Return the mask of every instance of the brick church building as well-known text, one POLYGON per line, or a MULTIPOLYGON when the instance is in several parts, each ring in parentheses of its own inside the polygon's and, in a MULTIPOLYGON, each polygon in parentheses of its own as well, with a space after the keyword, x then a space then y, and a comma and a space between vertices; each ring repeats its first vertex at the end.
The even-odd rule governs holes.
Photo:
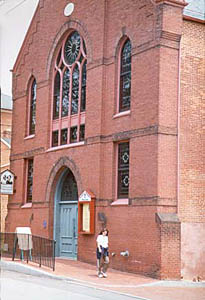
POLYGON ((6 228, 7 232, 14 232, 17 226, 29 226, 34 234, 56 239, 56 256, 75 259, 95 264, 96 237, 103 225, 109 228, 110 253, 116 253, 111 258, 111 267, 124 271, 133 272, 164 279, 192 278, 197 275, 205 279, 205 207, 203 186, 202 99, 204 91, 204 16, 199 5, 198 13, 186 6, 185 0, 73 0, 71 4, 66 0, 40 0, 36 11, 13 69, 13 120, 11 154, 11 170, 16 175, 15 192, 9 200, 6 228), (94 199, 93 231, 79 230, 79 197, 86 190, 94 199), (120 255, 127 250, 128 256, 120 255))

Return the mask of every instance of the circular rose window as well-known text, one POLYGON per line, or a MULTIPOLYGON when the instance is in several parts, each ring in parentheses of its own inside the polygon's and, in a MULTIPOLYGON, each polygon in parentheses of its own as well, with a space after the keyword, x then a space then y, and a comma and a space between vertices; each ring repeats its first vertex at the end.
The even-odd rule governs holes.
POLYGON ((64 52, 64 57, 67 64, 72 65, 75 61, 77 58, 80 51, 80 46, 81 42, 80 35, 75 31, 69 36, 65 43, 64 52))

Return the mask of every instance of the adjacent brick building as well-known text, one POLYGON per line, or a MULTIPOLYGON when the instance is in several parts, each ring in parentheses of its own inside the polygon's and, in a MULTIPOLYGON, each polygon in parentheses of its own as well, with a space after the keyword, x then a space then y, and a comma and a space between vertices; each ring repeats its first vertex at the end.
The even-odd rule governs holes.
POLYGON ((205 169, 204 164, 205 160, 204 151, 204 111, 205 89, 205 5, 204 1, 192 1, 185 11, 181 43, 181 51, 180 55, 181 59, 180 91, 179 120, 179 181, 178 208, 178 213, 181 223, 181 248, 182 274, 184 278, 191 278, 198 275, 204 278, 205 266, 205 179, 205 169))
MULTIPOLYGON (((11 138, 12 116, 12 102, 11 97, 8 96, 4 94, 1 94, 0 118, 0 126, 1 128, 0 132, 1 136, 0 149, 1 154, 0 159, 0 173, 10 168, 10 160, 11 138)), ((4 233, 5 227, 5 219, 7 215, 8 195, 0 194, 1 199, 0 210, 1 221, 0 226, 0 231, 4 233)))
POLYGON ((105 224, 109 229, 110 252, 117 254, 111 258, 111 266, 118 269, 165 279, 170 278, 205 276, 204 263, 198 255, 204 252, 203 244, 199 250, 194 248, 201 240, 204 230, 204 220, 202 136, 202 119, 201 110, 204 84, 204 54, 200 34, 204 36, 204 21, 196 18, 183 19, 183 10, 186 3, 182 0, 117 0, 96 0, 74 1, 67 6, 67 1, 57 1, 41 0, 37 9, 13 70, 13 90, 14 106, 12 140, 11 168, 16 176, 15 186, 16 192, 10 199, 6 231, 14 231, 17 226, 30 226, 33 233, 57 239, 56 255, 95 263, 96 235, 105 224), (78 197, 85 190, 95 194, 95 234, 81 233, 77 235, 78 197), (188 258, 191 251, 195 266, 189 270, 188 258), (191 243, 186 243, 189 230, 194 233, 191 243), (120 255, 125 250, 129 251, 129 256, 120 255))

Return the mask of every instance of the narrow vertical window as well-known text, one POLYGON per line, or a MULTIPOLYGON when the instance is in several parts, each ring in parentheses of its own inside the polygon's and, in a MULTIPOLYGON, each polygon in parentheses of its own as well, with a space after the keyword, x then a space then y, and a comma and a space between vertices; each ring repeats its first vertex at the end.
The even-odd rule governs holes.
POLYGON ((52 134, 52 147, 54 147, 58 146, 58 131, 53 131, 52 134))
POLYGON ((60 98, 60 75, 58 71, 55 76, 54 85, 54 95, 53 112, 53 119, 55 119, 59 118, 59 114, 60 98))
POLYGON ((119 94, 119 112, 130 110, 131 87, 131 43, 129 39, 127 39, 123 46, 122 51, 121 49, 120 69, 120 75, 119 94))
POLYGON ((73 72, 72 85, 72 97, 71 110, 71 114, 75 114, 78 113, 78 108, 79 92, 79 70, 77 65, 76 65, 73 72))
POLYGON ((30 110, 29 127, 29 133, 30 135, 35 134, 36 117, 36 80, 34 79, 31 86, 30 95, 30 110))
POLYGON ((27 164, 27 193, 26 202, 31 203, 29 202, 33 202, 32 201, 33 184, 33 159, 29 159, 27 162, 28 166, 27 164))
POLYGON ((55 147, 72 143, 83 142, 85 135, 85 122, 86 116, 85 112, 86 108, 86 68, 87 58, 85 42, 76 30, 68 34, 60 46, 58 53, 56 57, 54 66, 53 99, 53 111, 52 122, 51 143, 51 147, 55 147))
POLYGON ((74 143, 77 142, 77 126, 73 127, 71 127, 70 134, 70 143, 74 143))
POLYGON ((129 142, 123 142, 125 143, 120 143, 118 146, 118 195, 118 199, 125 199, 129 197, 129 142))
POLYGON ((68 115, 69 107, 69 97, 70 81, 70 74, 69 69, 66 69, 65 73, 64 71, 63 82, 63 87, 62 104, 62 117, 64 117, 68 115))
POLYGON ((81 96, 81 111, 85 111, 86 107, 86 60, 85 62, 82 69, 82 81, 81 96))
POLYGON ((67 133, 67 127, 66 129, 62 129, 61 132, 61 145, 63 145, 67 144, 67 135, 68 131, 67 133))

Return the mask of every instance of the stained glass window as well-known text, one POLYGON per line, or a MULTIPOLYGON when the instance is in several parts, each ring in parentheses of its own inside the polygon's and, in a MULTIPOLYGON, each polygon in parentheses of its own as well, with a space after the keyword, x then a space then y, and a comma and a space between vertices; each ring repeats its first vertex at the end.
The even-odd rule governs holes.
POLYGON ((76 65, 73 71, 72 86, 72 95, 71 110, 71 114, 76 114, 78 111, 78 107, 79 91, 79 69, 77 65, 76 65))
POLYGON ((73 127, 71 127, 70 134, 70 143, 74 143, 77 142, 77 126, 73 127))
POLYGON ((29 159, 27 162, 28 166, 26 167, 28 168, 27 171, 27 197, 26 201, 28 202, 32 202, 32 198, 33 184, 33 159, 29 159))
POLYGON ((128 198, 129 194, 129 142, 125 142, 118 145, 118 199, 123 198, 128 198))
POLYGON ((52 147, 54 147, 58 146, 58 131, 54 131, 52 134, 52 147))
POLYGON ((35 133, 36 117, 36 80, 34 79, 31 86, 30 95, 30 116, 29 133, 30 135, 35 133))
POLYGON ((52 133, 51 147, 63 145, 67 143, 72 143, 82 141, 85 134, 83 126, 85 122, 86 96, 86 66, 87 60, 85 43, 84 41, 77 31, 74 31, 68 35, 62 43, 57 54, 55 62, 54 71, 55 73, 53 87, 53 114, 52 118, 55 125, 53 128, 58 128, 58 136, 56 130, 52 133), (67 124, 67 134, 65 130, 65 124, 67 124), (70 137, 65 137, 68 133, 70 137))
POLYGON ((67 144, 67 137, 68 129, 66 128, 67 129, 62 129, 61 132, 61 145, 63 145, 67 144))
POLYGON ((78 193, 77 184, 75 179, 74 176, 71 171, 69 171, 64 180, 63 183, 61 195, 61 201, 74 201, 78 199, 78 193))
POLYGON ((83 141, 85 138, 85 125, 83 124, 84 125, 80 125, 80 141, 83 141))
POLYGON ((82 80, 81 95, 81 111, 85 111, 86 107, 86 60, 83 66, 82 73, 82 80))
POLYGON ((54 86, 54 106, 53 115, 53 119, 55 119, 59 117, 59 112, 60 96, 60 76, 59 72, 57 72, 55 77, 54 86))
POLYGON ((63 87, 62 104, 62 111, 61 113, 62 117, 66 116, 68 115, 69 107, 69 97, 70 81, 70 73, 69 69, 66 69, 64 73, 63 80, 63 87))
POLYGON ((120 84, 119 103, 119 110, 120 112, 125 111, 130 109, 130 105, 131 87, 131 43, 129 39, 127 39, 122 49, 121 54, 121 59, 120 78, 120 84))
POLYGON ((76 60, 80 52, 81 39, 79 34, 76 31, 72 33, 66 41, 64 49, 64 57, 66 61, 69 65, 72 65, 76 60))

